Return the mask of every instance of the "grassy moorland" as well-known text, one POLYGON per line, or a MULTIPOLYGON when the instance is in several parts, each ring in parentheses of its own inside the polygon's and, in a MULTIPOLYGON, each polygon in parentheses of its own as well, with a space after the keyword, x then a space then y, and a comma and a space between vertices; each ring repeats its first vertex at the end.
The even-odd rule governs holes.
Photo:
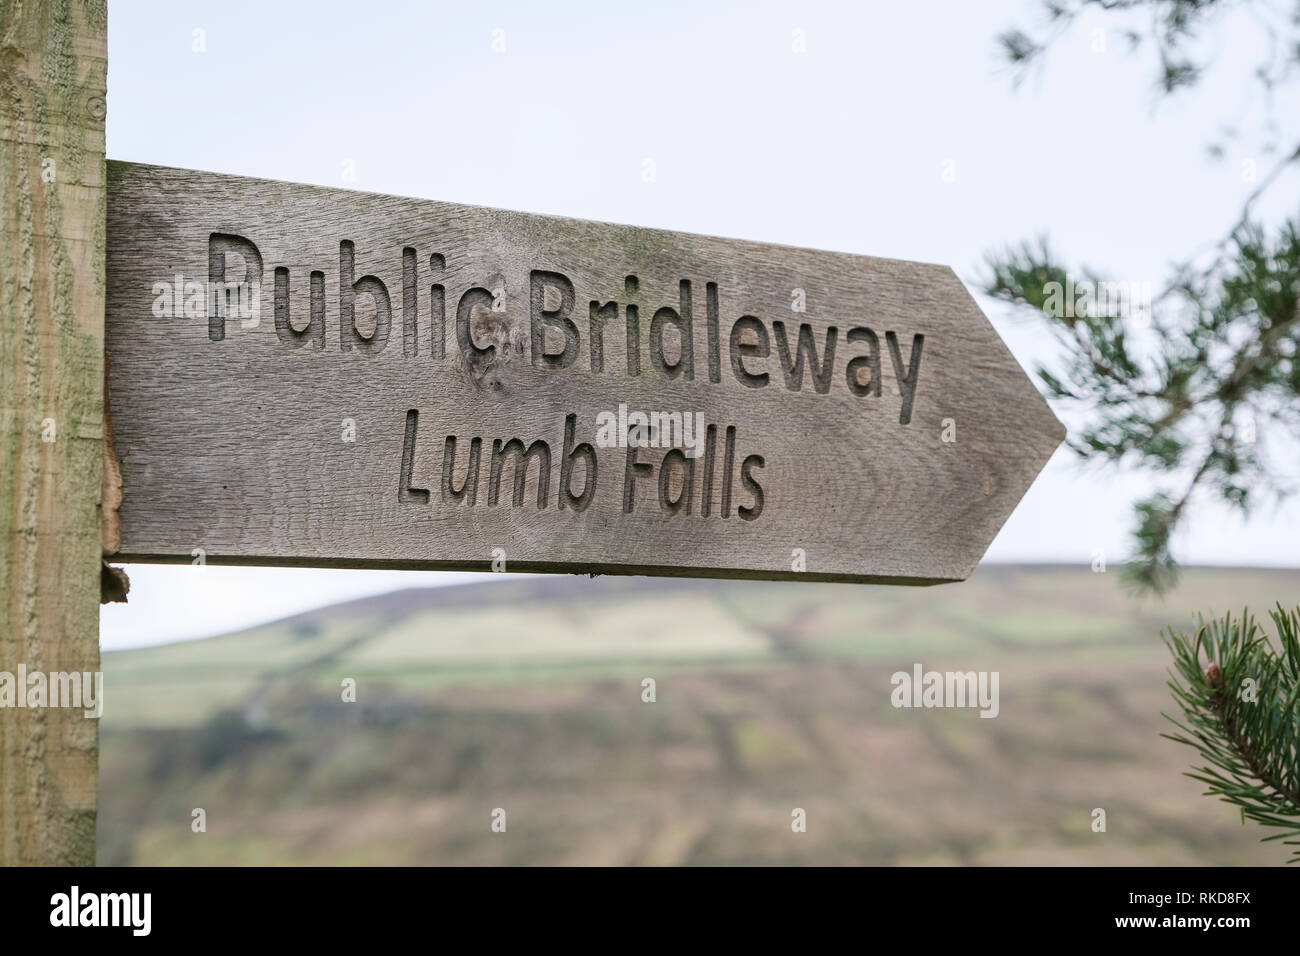
POLYGON ((1194 612, 1300 604, 1300 570, 1187 569, 1178 590, 1162 603, 1130 599, 1114 575, 1071 568, 987 566, 963 584, 924 588, 600 578, 530 578, 400 592, 329 607, 238 634, 106 655, 98 854, 102 864, 762 864, 1282 864, 1286 853, 1183 775, 1195 753, 1160 737, 1170 710, 1162 626, 1190 626, 1194 612), (984 720, 975 709, 894 709, 889 676, 918 662, 927 670, 1000 672, 1000 715, 984 720), (807 833, 790 832, 794 807, 807 811, 807 833), (191 833, 191 811, 206 810, 207 832, 191 833), (506 810, 507 832, 490 831, 493 808, 506 810), (656 680, 657 701, 642 703, 642 679, 656 680), (1092 832, 1092 810, 1106 810, 1107 832, 1092 832), (341 700, 347 678, 356 680, 356 703, 341 700))

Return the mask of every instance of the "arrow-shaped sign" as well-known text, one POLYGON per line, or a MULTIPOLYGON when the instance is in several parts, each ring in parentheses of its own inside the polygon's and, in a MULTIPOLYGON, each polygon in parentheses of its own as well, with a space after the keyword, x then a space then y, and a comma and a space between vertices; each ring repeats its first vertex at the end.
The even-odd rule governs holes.
POLYGON ((664 574, 922 584, 966 578, 1065 432, 950 268, 944 267, 126 163, 109 163, 106 325, 110 416, 122 478, 122 559, 258 564, 664 574))

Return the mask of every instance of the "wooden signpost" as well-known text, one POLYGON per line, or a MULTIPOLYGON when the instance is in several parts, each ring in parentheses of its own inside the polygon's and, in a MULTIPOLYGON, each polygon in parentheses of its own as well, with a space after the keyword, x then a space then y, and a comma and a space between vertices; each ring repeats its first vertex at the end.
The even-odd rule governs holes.
POLYGON ((122 468, 121 555, 124 559, 366 567, 518 570, 689 575, 925 584, 964 579, 1063 436, 1062 428, 951 270, 942 267, 142 165, 109 163, 107 335, 113 449, 122 468))
MULTIPOLYGON (((85 672, 99 670, 98 626, 102 541, 100 504, 104 454, 103 382, 105 169, 104 152, 106 49, 103 3, 4 2, 0 6, 0 497, 4 526, 0 542, 0 671, 85 672)), ((0 863, 94 863, 98 725, 76 709, 0 707, 0 863)))
MULTIPOLYGON (((101 548, 115 560, 652 574, 922 584, 965 579, 1065 432, 949 268, 126 163, 104 163, 104 5, 30 2, 0 6, 0 193, 5 239, 0 266, 3 503, 7 524, 0 564, 0 666, 96 669, 101 548)), ((0 711, 0 862, 91 862, 94 850, 95 724, 76 711, 0 711)))

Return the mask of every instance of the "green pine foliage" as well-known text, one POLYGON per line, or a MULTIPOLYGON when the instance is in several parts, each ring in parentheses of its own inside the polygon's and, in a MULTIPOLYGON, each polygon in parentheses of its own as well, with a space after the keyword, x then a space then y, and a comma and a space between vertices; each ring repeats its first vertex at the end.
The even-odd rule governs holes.
POLYGON ((1182 712, 1182 720, 1164 714, 1180 731, 1162 736, 1194 748, 1205 762, 1186 774, 1208 786, 1206 792, 1240 808, 1243 823, 1248 819, 1279 832, 1262 838, 1295 847, 1288 862, 1300 862, 1300 606, 1289 612, 1280 605, 1270 613, 1281 646, 1277 649, 1247 609, 1238 619, 1231 615, 1200 622, 1193 635, 1167 630, 1164 639, 1174 659, 1169 686, 1182 712))
MULTIPOLYGON (((1131 463, 1171 478, 1175 490, 1162 490, 1135 504, 1134 559, 1125 572, 1142 590, 1163 591, 1173 580, 1172 534, 1186 516, 1194 493, 1204 489, 1245 513, 1260 499, 1274 498, 1288 490, 1278 479, 1280 470, 1270 454, 1272 436, 1277 435, 1285 447, 1300 431, 1300 224, 1288 221, 1272 237, 1250 223, 1235 231, 1221 265, 1200 274, 1184 274, 1136 329, 1137 317, 1124 314, 1043 314, 1061 344, 1063 370, 1037 370, 1049 398, 1078 407, 1087 423, 1068 438, 1069 447, 1084 459, 1131 463)), ((1066 272, 1044 239, 990 259, 991 276, 985 291, 997 298, 1043 310, 1050 285, 1066 285, 1066 272)), ((1103 281, 1085 269, 1074 280, 1103 281)))
MULTIPOLYGON (((1161 489, 1135 504, 1132 559, 1124 574, 1141 591, 1159 593, 1174 583, 1177 568, 1170 548, 1176 530, 1187 520, 1197 498, 1216 497, 1245 513, 1291 491, 1287 466, 1300 426, 1300 208, 1273 208, 1287 216, 1279 226, 1262 227, 1254 208, 1284 173, 1300 164, 1300 131, 1285 129, 1287 117, 1272 116, 1264 141, 1249 150, 1261 157, 1259 176, 1235 226, 1211 247, 1180 262, 1164 288, 1152 291, 1150 308, 1139 312, 1103 309, 1077 314, 1053 306, 1048 288, 1086 280, 1100 288, 1105 278, 1094 270, 1066 267, 1044 237, 989 255, 984 283, 988 295, 1039 313, 1062 345, 1060 361, 1037 370, 1047 395, 1085 421, 1069 438, 1069 446, 1084 460, 1135 465, 1156 475, 1161 489)), ((1205 77, 1201 39, 1216 32, 1223 15, 1244 7, 1234 0, 1046 0, 1040 37, 1012 28, 997 38, 1004 58, 1019 79, 1087 12, 1104 11, 1132 51, 1154 50, 1156 95, 1182 95, 1205 77)), ((1282 87, 1300 79, 1300 0, 1274 9, 1271 21, 1259 10, 1259 60, 1250 78, 1267 106, 1282 87)), ((1224 142, 1209 146, 1210 157, 1223 159, 1224 142)), ((1228 141, 1238 134, 1226 127, 1217 134, 1228 141)))

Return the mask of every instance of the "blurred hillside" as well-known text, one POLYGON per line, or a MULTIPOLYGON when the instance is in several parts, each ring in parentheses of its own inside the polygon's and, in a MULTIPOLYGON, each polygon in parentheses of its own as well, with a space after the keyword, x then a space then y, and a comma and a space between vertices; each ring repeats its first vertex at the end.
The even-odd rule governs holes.
POLYGON ((1115 573, 1093 574, 1087 568, 990 566, 964 583, 927 588, 626 578, 530 578, 404 591, 329 607, 244 632, 199 641, 104 654, 99 856, 101 864, 1175 864, 1283 864, 1286 854, 1184 775, 1195 753, 1158 736, 1170 728, 1163 626, 1190 627, 1195 612, 1300 604, 1300 570, 1185 569, 1180 588, 1163 603, 1130 599, 1115 573), (1000 671, 1001 714, 984 720, 975 709, 893 709, 889 675, 919 662, 927 670, 1000 671), (807 810, 808 832, 791 833, 793 807, 807 810), (1107 810, 1107 833, 1090 832, 1094 807, 1107 810), (206 810, 207 833, 191 833, 191 810, 206 810), (657 680, 657 702, 642 703, 641 680, 657 680), (507 811, 506 834, 488 829, 496 807, 507 811), (356 679, 357 703, 341 701, 343 679, 356 679))

